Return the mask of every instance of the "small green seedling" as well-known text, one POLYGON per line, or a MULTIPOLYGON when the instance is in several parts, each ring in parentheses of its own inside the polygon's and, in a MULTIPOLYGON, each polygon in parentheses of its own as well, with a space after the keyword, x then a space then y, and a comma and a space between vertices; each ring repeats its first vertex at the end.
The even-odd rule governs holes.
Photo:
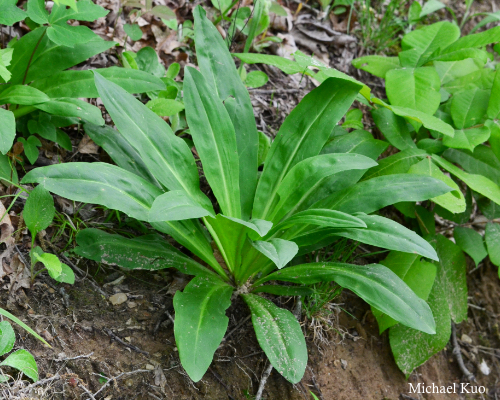
POLYGON ((50 276, 56 281, 73 284, 75 280, 74 274, 70 267, 60 262, 57 256, 45 252, 38 246, 34 247, 35 241, 37 234, 48 227, 54 218, 55 212, 54 202, 50 193, 42 186, 37 186, 30 194, 26 202, 23 214, 25 222, 32 236, 32 242, 30 255, 31 267, 31 278, 32 282, 39 273, 46 269, 50 276), (46 267, 35 273, 34 268, 37 262, 41 262, 46 267))

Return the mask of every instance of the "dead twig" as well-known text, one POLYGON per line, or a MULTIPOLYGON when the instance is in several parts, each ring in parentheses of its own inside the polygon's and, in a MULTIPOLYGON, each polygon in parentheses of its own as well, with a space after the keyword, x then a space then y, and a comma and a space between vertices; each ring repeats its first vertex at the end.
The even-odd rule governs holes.
POLYGON ((81 383, 80 382, 78 386, 84 390, 86 394, 91 398, 89 399, 96 400, 95 396, 81 383))
POLYGON ((456 333, 456 327, 454 323, 452 321, 452 334, 453 354, 455 355, 460 369, 465 376, 467 380, 471 382, 475 381, 475 377, 474 376, 466 367, 462 358, 460 345, 458 343, 456 333))
POLYGON ((136 371, 125 372, 120 374, 115 377, 110 378, 98 391, 93 394, 94 398, 102 391, 112 382, 117 380, 125 376, 127 376, 132 375, 137 373, 152 372, 151 370, 134 370, 136 371))
POLYGON ((255 400, 261 400, 262 396, 267 380, 271 374, 273 367, 271 363, 267 368, 264 372, 261 379, 258 390, 256 395, 255 400))
POLYGON ((127 343, 119 337, 116 335, 109 329, 103 328, 104 332, 108 334, 112 339, 129 348, 135 351, 136 352, 149 356, 149 353, 131 344, 127 343))

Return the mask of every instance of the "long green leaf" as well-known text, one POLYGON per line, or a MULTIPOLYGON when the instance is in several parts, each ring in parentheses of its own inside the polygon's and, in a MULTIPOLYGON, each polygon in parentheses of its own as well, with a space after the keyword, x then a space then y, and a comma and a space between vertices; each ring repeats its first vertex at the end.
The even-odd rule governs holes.
POLYGON ((411 175, 412 174, 394 174, 381 176, 358 183, 339 192, 335 192, 331 195, 315 204, 313 208, 322 208, 333 209, 351 214, 357 212, 371 213, 389 205, 403 201, 423 201, 450 192, 452 189, 443 182, 432 177, 411 175))
POLYGON ((75 163, 60 164, 34 169, 23 178, 22 183, 40 183, 48 190, 58 195, 72 200, 101 205, 124 212, 131 217, 148 222, 149 210, 155 198, 163 193, 160 189, 134 174, 112 165, 104 163, 87 163, 73 162, 75 163))
POLYGON ((54 115, 65 117, 76 117, 82 120, 87 121, 96 125, 104 125, 104 119, 103 121, 101 110, 97 107, 79 99, 69 98, 60 98, 56 99, 53 99, 49 101, 34 105, 34 107, 54 115))
POLYGON ((354 216, 336 210, 322 209, 310 209, 296 213, 291 217, 284 220, 269 232, 269 236, 271 236, 278 232, 287 228, 301 224, 313 225, 321 227, 330 227, 334 228, 353 227, 363 228, 367 226, 362 220, 354 216))
POLYGON ((129 142, 124 137, 120 132, 108 126, 100 126, 88 123, 84 123, 84 127, 85 131, 94 142, 105 150, 106 152, 118 166, 141 177, 149 182, 162 189, 162 187, 151 173, 135 148, 131 146, 129 142))
POLYGON ((174 332, 180 359, 183 367, 193 381, 198 382, 203 376, 212 362, 214 354, 222 340, 227 328, 229 319, 225 316, 225 311, 231 304, 231 296, 234 289, 217 278, 195 277, 186 287, 183 292, 178 291, 174 297, 175 320, 174 332))
POLYGON ((213 217, 213 213, 201 206, 184 192, 181 190, 174 190, 163 194, 156 198, 151 208, 149 215, 149 222, 174 221, 204 217, 209 215, 213 217))
MULTIPOLYGON (((34 81, 32 87, 39 89, 51 97, 94 98, 99 96, 95 83, 93 72, 89 70, 71 70, 57 73, 47 78, 34 81)), ((142 93, 165 89, 165 84, 158 78, 146 72, 138 70, 115 67, 108 68, 96 69, 97 72, 110 81, 118 85, 130 93, 142 93)))
POLYGON ((407 172, 411 166, 415 164, 426 157, 428 153, 424 150, 418 149, 407 149, 382 159, 379 161, 378 166, 372 168, 364 175, 363 180, 367 180, 386 175, 398 174, 402 174, 407 172))
POLYGON ((351 105, 362 86, 355 83, 336 78, 328 78, 317 88, 304 97, 297 107, 288 116, 281 127, 272 145, 265 162, 264 169, 257 187, 252 217, 265 219, 277 202, 277 190, 279 185, 293 166, 307 158, 318 155, 329 137, 333 126, 335 126, 351 105))
POLYGON ((0 104, 4 104, 9 103, 23 105, 32 105, 46 102, 50 100, 49 96, 37 89, 33 87, 24 85, 12 85, 5 90, 1 92, 0 97, 0 104))
POLYGON ((467 48, 471 48, 482 47, 495 42, 500 42, 500 25, 493 28, 480 33, 474 34, 470 34, 462 37, 454 43, 449 46, 445 48, 441 47, 443 49, 442 54, 447 54, 463 49, 467 48))
POLYGON ((239 162, 239 175, 241 203, 241 217, 246 220, 250 217, 257 181, 257 159, 259 140, 252 106, 248 92, 236 70, 234 62, 221 35, 213 24, 205 15, 205 11, 199 5, 193 12, 195 23, 195 39, 198 64, 202 73, 209 84, 214 86, 219 98, 224 101, 236 133, 236 138, 239 162))
POLYGON ((298 383, 303 377, 307 363, 307 349, 304 337, 299 323, 290 311, 278 307, 271 302, 259 296, 248 294, 241 295, 249 307, 252 315, 252 320, 258 341, 273 367, 284 377, 292 383, 298 383))
POLYGON ((371 74, 381 78, 385 78, 388 71, 392 70, 396 68, 400 67, 400 60, 396 57, 388 57, 375 55, 371 55, 354 59, 351 64, 356 68, 363 70, 371 74))
POLYGON ((116 234, 110 234, 98 229, 88 228, 78 232, 76 239, 78 245, 75 249, 75 253, 81 256, 97 262, 102 262, 111 265, 117 265, 123 268, 130 269, 135 269, 156 270, 173 267, 186 274, 198 276, 216 276, 213 272, 204 267, 172 246, 164 239, 160 236, 155 234, 151 234, 130 239, 116 234))
POLYGON ((328 262, 330 263, 312 263, 289 267, 271 274, 259 280, 256 285, 272 280, 277 280, 307 285, 319 282, 327 282, 334 281, 343 287, 351 290, 371 305, 379 309, 401 323, 427 333, 435 333, 435 324, 430 310, 426 302, 418 297, 396 274, 386 267, 378 264, 364 265, 358 265, 328 262))
POLYGON ((228 114, 221 101, 214 93, 201 73, 191 67, 185 70, 184 85, 184 99, 186 106, 186 116, 195 145, 202 162, 205 175, 220 205, 222 212, 226 215, 237 218, 241 218, 241 209, 239 185, 239 164, 235 132, 228 114))
POLYGON ((5 155, 11 148, 16 135, 16 126, 15 117, 12 111, 6 110, 0 107, 0 152, 5 155))
POLYGON ((199 188, 199 176, 194 159, 186 142, 174 135, 168 124, 122 88, 94 72, 95 76, 95 83, 102 100, 118 129, 123 136, 138 153, 156 179, 170 190, 183 190, 204 206, 210 207, 210 202, 199 188))
POLYGON ((281 182, 277 188, 277 192, 279 196, 279 202, 275 207, 272 217, 273 221, 279 221, 286 215, 292 213, 299 208, 303 201, 316 191, 323 178, 343 171, 359 169, 360 170, 365 170, 378 164, 368 157, 354 153, 337 153, 320 155, 308 158, 296 164, 289 172, 281 182))
POLYGON ((489 179, 481 175, 467 173, 444 159, 434 154, 431 156, 435 162, 441 167, 464 182, 473 190, 494 201, 495 203, 500 204, 500 187, 489 179))
POLYGON ((338 153, 354 153, 363 155, 376 161, 379 156, 387 149, 389 143, 379 140, 373 138, 372 134, 364 130, 357 130, 347 134, 336 137, 331 141, 325 145, 321 151, 321 154, 338 153))
MULTIPOLYGON (((490 259, 493 264, 500 267, 500 225, 492 222, 487 224, 486 228, 485 239, 490 259)), ((499 270, 499 277, 500 275, 500 268, 499 270)))
POLYGON ((18 318, 13 315, 9 312, 1 308, 0 309, 0 314, 9 319, 20 326, 24 329, 29 333, 46 345, 50 348, 52 347, 47 343, 48 342, 44 339, 39 335, 31 328, 23 322, 18 318))

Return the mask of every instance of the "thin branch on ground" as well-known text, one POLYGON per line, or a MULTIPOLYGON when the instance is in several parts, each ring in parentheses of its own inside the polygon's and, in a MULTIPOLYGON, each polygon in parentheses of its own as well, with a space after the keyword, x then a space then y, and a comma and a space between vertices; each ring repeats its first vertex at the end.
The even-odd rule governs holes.
POLYGON ((456 333, 456 327, 454 323, 452 321, 452 334, 453 354, 455 355, 460 369, 465 376, 467 380, 471 382, 475 381, 475 378, 473 374, 467 369, 465 365, 462 357, 460 345, 458 343, 456 333))
POLYGON ((91 398, 89 399, 96 400, 95 396, 81 383, 80 382, 78 386, 84 390, 86 394, 91 398))
POLYGON ((151 372, 153 371, 149 370, 134 370, 136 371, 125 372, 118 375, 109 379, 98 391, 93 394, 94 398, 95 397, 102 391, 112 382, 117 380, 125 376, 133 375, 138 373, 151 372))
POLYGON ((139 353, 150 356, 149 355, 149 353, 131 344, 126 342, 112 332, 110 329, 104 328, 104 332, 108 334, 112 339, 129 348, 139 353))
POLYGON ((53 361, 58 362, 63 362, 75 360, 79 359, 88 358, 94 354, 94 352, 92 352, 86 355, 81 355, 73 357, 68 358, 64 358, 60 359, 59 358, 53 359, 53 361))
POLYGON ((258 390, 256 395, 255 400, 261 400, 262 396, 267 380, 271 374, 273 367, 271 363, 267 368, 264 372, 261 379, 258 390))

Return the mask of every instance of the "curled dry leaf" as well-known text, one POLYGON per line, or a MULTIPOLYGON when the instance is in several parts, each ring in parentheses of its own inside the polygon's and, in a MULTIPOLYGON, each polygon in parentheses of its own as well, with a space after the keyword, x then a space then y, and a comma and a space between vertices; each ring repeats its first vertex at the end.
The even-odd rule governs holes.
POLYGON ((29 289, 31 286, 31 275, 29 267, 23 263, 18 253, 14 255, 11 260, 10 268, 12 272, 10 276, 11 281, 7 288, 11 294, 17 292, 20 288, 24 288, 29 289))
POLYGON ((0 243, 5 243, 5 250, 2 251, 0 255, 0 281, 5 276, 11 273, 12 269, 9 265, 14 247, 15 241, 13 235, 15 230, 10 218, 2 202, 0 202, 0 216, 1 220, 0 225, 0 243))
POLYGON ((286 7, 282 7, 286 12, 288 16, 280 16, 274 13, 270 13, 270 28, 274 30, 288 32, 293 28, 293 17, 291 11, 286 7))
POLYGON ((99 146, 92 141, 89 136, 85 134, 78 146, 78 151, 83 154, 98 154, 99 146))

